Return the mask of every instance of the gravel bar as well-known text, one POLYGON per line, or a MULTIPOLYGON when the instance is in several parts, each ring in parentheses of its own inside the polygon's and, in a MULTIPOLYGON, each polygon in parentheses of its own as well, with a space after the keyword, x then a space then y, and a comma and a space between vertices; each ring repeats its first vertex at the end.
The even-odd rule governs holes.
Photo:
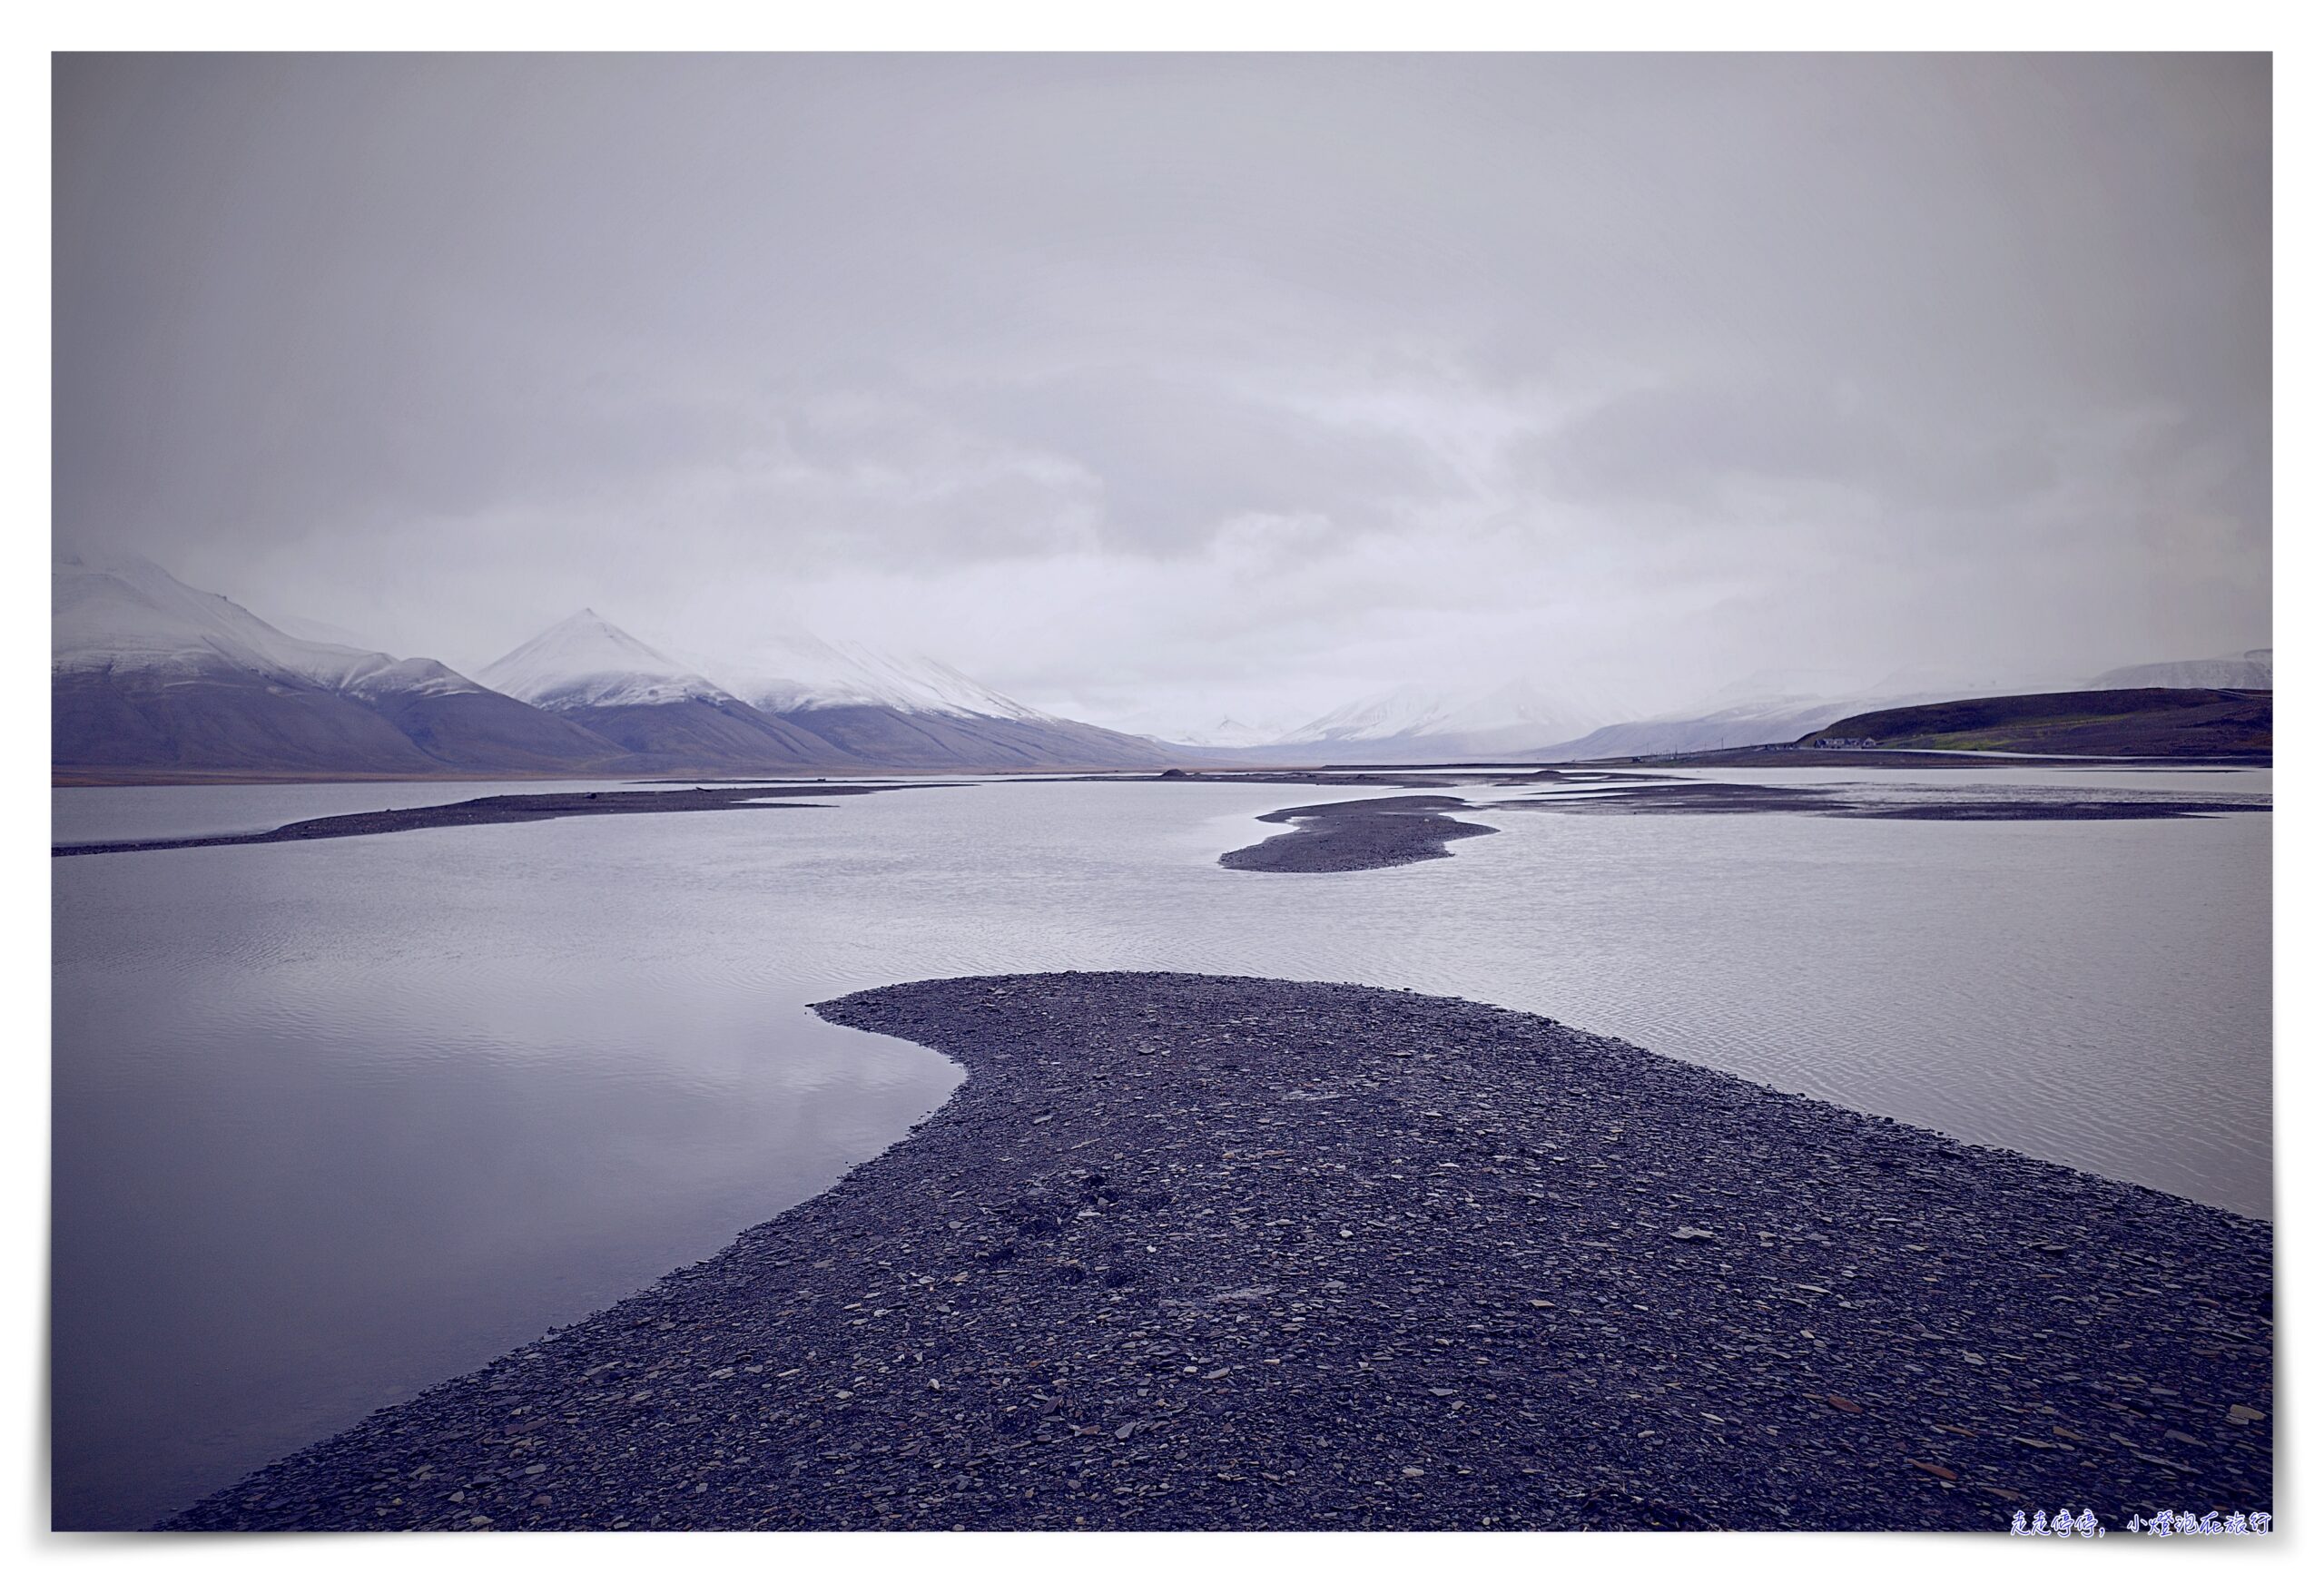
POLYGON ((324 817, 294 822, 267 831, 56 845, 51 855, 66 857, 322 840, 455 826, 501 824, 579 817, 772 808, 795 809, 818 806, 814 802, 763 801, 773 792, 818 797, 862 795, 905 787, 858 782, 787 782, 724 785, 671 792, 618 791, 497 795, 461 802, 324 817))
POLYGON ((2272 1508, 2272 1228, 2266 1223, 1757 1086, 1523 1013, 1373 988, 1183 975, 1088 973, 953 979, 870 990, 818 1008, 831 1021, 917 1040, 961 1062, 968 1080, 909 1136, 832 1187, 631 1299, 359 1424, 200 1503, 168 1526, 192 1529, 2006 1529, 2016 1509, 2091 1506, 2110 1527, 2157 1508, 2242 1512, 2272 1508))
POLYGON ((1222 855, 1217 863, 1230 870, 1297 873, 1340 872, 1385 868, 1450 856, 1448 841, 1496 833, 1496 828, 1448 818, 1449 811, 1472 806, 1456 796, 1413 795, 1286 808, 1259 816, 1263 821, 1294 824, 1293 831, 1222 855))
POLYGON ((2069 789, 2016 788, 2001 785, 1947 788, 1899 788, 1849 784, 1768 785, 1707 781, 1674 781, 1596 788, 1587 797, 1551 797, 1487 803, 1492 810, 1602 815, 1802 813, 1838 818, 1937 821, 2073 821, 2180 819, 2271 811, 2271 798, 2260 794, 2194 799, 2135 793, 2087 796, 2069 789))

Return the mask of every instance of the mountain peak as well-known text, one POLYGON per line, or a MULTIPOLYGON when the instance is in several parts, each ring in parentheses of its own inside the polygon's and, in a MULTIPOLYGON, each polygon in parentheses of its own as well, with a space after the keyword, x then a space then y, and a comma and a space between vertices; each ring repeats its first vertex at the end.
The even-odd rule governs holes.
POLYGON ((675 703, 693 698, 726 702, 732 696, 704 677, 664 654, 586 606, 479 671, 478 679, 496 690, 542 707, 601 707, 675 703))
POLYGON ((85 554, 56 557, 52 571, 52 669, 58 672, 145 673, 179 676, 212 674, 222 668, 356 693, 474 692, 474 683, 430 660, 399 660, 385 653, 285 632, 223 596, 191 587, 153 561, 132 555, 85 554))

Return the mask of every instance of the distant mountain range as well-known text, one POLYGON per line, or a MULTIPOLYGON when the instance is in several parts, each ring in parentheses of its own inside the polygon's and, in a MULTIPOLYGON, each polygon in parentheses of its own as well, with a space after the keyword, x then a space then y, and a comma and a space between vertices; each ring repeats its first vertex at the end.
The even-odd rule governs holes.
POLYGON ((1366 756, 1448 759, 1531 752, 1625 714, 1627 703, 1602 692, 1574 687, 1557 690, 1522 679, 1462 693, 1410 685, 1377 694, 1325 714, 1291 734, 1285 745, 1326 749, 1334 752, 1360 747, 1366 756))
MULTIPOLYGON (((1576 761, 1695 752, 1789 742, 1829 731, 1849 717, 1966 699, 2063 694, 2033 693, 2000 680, 1971 681, 1900 671, 1858 691, 1833 685, 1831 678, 1782 678, 1812 685, 1725 703, 1721 699, 1654 718, 1610 725, 1533 756, 1576 761)), ((2084 683, 2079 691, 2114 691, 2152 688, 2229 690, 2271 689, 2272 650, 2260 649, 2222 658, 2138 665, 2111 671, 2084 683)), ((1751 691, 1748 684, 1721 695, 1751 691)))
POLYGON ((586 610, 541 634, 470 679, 438 663, 293 636, 224 597, 191 588, 146 560, 66 558, 53 567, 52 764, 60 776, 88 779, 247 775, 398 777, 473 775, 730 774, 1162 766, 1182 757, 1153 741, 1052 716, 1022 705, 934 661, 910 661, 790 633, 768 644, 760 674, 726 688, 586 610))
MULTIPOLYGON (((1542 750, 1540 757, 1582 762, 1601 759, 1702 752, 1789 741, 1867 706, 1862 698, 1805 698, 1786 696, 1736 703, 1718 708, 1689 710, 1651 719, 1620 723, 1542 750)), ((1907 699, 1879 701, 1902 703, 1907 699)))
POLYGON ((1287 730, 1263 731, 1229 717, 1197 730, 1158 733, 1167 742, 1246 762, 1315 764, 1334 762, 1413 763, 1531 756, 1542 748, 1626 713, 1628 703, 1600 689, 1573 685, 1558 687, 1522 680, 1469 689, 1406 685, 1366 696, 1287 730))
MULTIPOLYGON (((1741 679, 1691 707, 1639 718, 1604 691, 1516 683, 1463 692, 1413 685, 1370 695, 1271 738, 1227 720, 1205 732, 1175 733, 1170 738, 1249 763, 1443 762, 1483 759, 1555 762, 1657 756, 1793 742, 1852 715, 1969 698, 2026 694, 2025 681, 1905 669, 1867 684, 1827 674, 1764 672, 1741 679)), ((2273 653, 2263 649, 2221 658, 2124 667, 2084 683, 2061 677, 2045 683, 2053 688, 2113 690, 2151 687, 2226 689, 2270 688, 2273 653)))
POLYGON ((1738 682, 1691 708, 1641 718, 1608 690, 1518 682, 1465 692, 1412 685, 1373 695, 1321 716, 1274 741, 1215 742, 1244 762, 1420 763, 1485 760, 1559 761, 1673 753, 1785 742, 1848 713, 1869 708, 2005 690, 1998 683, 1937 683, 1935 679, 1900 673, 1870 688, 1849 689, 1844 680, 1808 674, 1763 673, 1738 682))
POLYGON ((2162 687, 2224 690, 2272 690, 2272 648, 2250 650, 2237 655, 2127 666, 2106 672, 2088 683, 2093 690, 2113 690, 2162 687))
MULTIPOLYGON (((1856 715, 2024 691, 1900 672, 1860 691, 1834 677, 1761 674, 1734 684, 1694 708, 1642 718, 1604 690, 1519 681, 1469 690, 1406 686, 1358 700, 1286 732, 1226 719, 1165 741, 1038 712, 941 664, 776 629, 724 682, 584 609, 468 677, 428 658, 401 658, 272 624, 224 597, 189 587, 148 561, 64 559, 53 570, 52 765, 64 778, 744 775, 860 772, 1157 768, 1178 762, 1316 763, 1623 759, 1793 742, 1856 715)), ((2272 688, 2272 650, 2122 668, 2088 682, 2090 690, 2272 688)))

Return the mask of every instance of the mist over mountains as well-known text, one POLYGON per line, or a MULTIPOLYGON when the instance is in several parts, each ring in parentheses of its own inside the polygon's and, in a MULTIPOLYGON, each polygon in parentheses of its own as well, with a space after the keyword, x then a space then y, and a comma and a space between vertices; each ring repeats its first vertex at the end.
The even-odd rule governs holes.
MULTIPOLYGON (((296 634, 222 596, 191 587, 147 560, 64 558, 53 567, 52 762, 57 774, 98 779, 145 775, 335 777, 701 775, 1159 768, 1177 763, 1436 762, 1480 759, 1581 760, 1680 752, 1788 742, 1852 713, 2029 690, 2024 685, 1900 672, 1862 687, 1828 676, 1764 673, 1739 680, 1695 707, 1640 718, 1615 691, 1520 678, 1463 689, 1412 684, 1354 701, 1295 727, 1249 725, 1227 717, 1178 739, 1113 730, 1041 712, 937 661, 773 627, 741 664, 693 661, 652 646, 591 609, 576 612, 468 676, 437 662, 296 634)), ((2124 667, 2057 687, 2271 688, 2272 652, 2124 667)))
POLYGON ((399 776, 775 773, 818 771, 1114 768, 1164 764, 1171 756, 1155 742, 1041 713, 933 662, 914 662, 792 634, 767 657, 779 667, 730 689, 646 644, 591 611, 581 612, 520 645, 472 679, 438 664, 294 636, 226 598, 189 587, 148 560, 66 558, 53 567, 52 762, 57 772, 399 776))
POLYGON ((2181 661, 2120 667, 2105 673, 2090 683, 2094 689, 2153 687, 2272 691, 2272 648, 2250 650, 2239 654, 2196 661, 2181 661))

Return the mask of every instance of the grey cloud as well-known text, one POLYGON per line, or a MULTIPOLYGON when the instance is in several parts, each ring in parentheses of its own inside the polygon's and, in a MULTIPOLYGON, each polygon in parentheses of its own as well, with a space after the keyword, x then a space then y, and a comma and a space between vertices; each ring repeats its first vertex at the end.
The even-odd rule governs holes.
POLYGON ((1836 387, 1760 385, 1754 387, 1659 388, 1624 394, 1515 447, 1519 471, 1561 497, 1718 507, 1726 491, 1759 486, 1822 486, 1856 491, 1896 506, 1997 510, 2021 502, 2054 484, 2059 469, 2050 441, 2030 424, 1981 435, 1955 435, 1898 421, 1836 387))
POLYGON ((1195 379, 1159 377, 1134 368, 1087 369, 1048 380, 980 388, 956 398, 954 405, 990 430, 1085 469, 1099 491, 1108 541, 1132 550, 1172 554, 1198 547, 1236 518, 1250 514, 1323 517, 1350 530, 1380 526, 1399 505, 1458 492, 1462 484, 1423 444, 1393 429, 1320 419, 1286 404, 1195 379))
POLYGON ((1198 702, 1227 630, 1240 667, 1321 690, 1521 642, 1698 691, 1839 643, 1872 671, 1952 644, 2076 647, 2111 664, 2269 641, 2271 78, 2265 56, 68 56, 55 64, 54 534, 61 547, 105 541, 389 645, 486 657, 527 634, 510 624, 625 593, 642 626, 731 625, 775 603, 946 651, 1034 695, 1064 698, 1089 674, 1198 702), (1927 614, 1935 565, 1983 585, 1976 613, 1927 614), (1839 597, 1880 618, 1804 631, 1839 597))

